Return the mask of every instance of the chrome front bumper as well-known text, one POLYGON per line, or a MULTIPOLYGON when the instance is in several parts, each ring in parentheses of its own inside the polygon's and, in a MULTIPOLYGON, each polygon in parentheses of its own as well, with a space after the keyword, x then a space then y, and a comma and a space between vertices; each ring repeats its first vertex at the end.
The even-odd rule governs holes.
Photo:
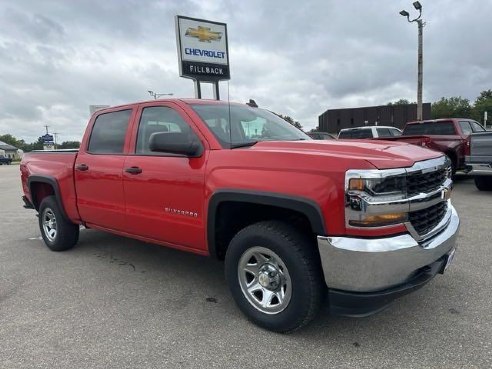
POLYGON ((343 237, 328 237, 318 236, 318 246, 326 285, 331 289, 358 292, 369 292, 383 290, 404 283, 416 273, 421 268, 433 263, 454 248, 460 223, 457 213, 453 206, 449 203, 445 220, 447 224, 439 233, 418 243, 410 234, 406 234, 392 237, 374 239, 343 237))

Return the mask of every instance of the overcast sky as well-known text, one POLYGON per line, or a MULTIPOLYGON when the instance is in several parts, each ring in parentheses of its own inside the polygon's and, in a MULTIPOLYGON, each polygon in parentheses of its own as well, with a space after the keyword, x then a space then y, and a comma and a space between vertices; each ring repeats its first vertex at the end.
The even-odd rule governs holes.
MULTIPOLYGON (((231 78, 229 87, 231 101, 244 102, 253 97, 260 106, 297 119, 307 129, 316 127, 319 114, 328 109, 382 104, 402 98, 416 101, 417 24, 409 24, 398 14, 403 8, 415 15, 411 0, 403 0, 237 1, 177 0, 147 1, 143 0, 49 1, 0 0, 0 134, 10 133, 29 142, 43 134, 46 123, 52 132, 58 132, 60 141, 81 139, 89 114, 89 104, 113 105, 150 99, 147 90, 173 93, 177 97, 194 97, 193 81, 179 77, 174 20, 176 14, 228 23, 231 78)), ((427 25, 424 30, 424 101, 431 102, 443 96, 460 96, 474 100, 481 90, 492 88, 492 0, 421 0, 427 25)), ((221 99, 227 99, 227 82, 221 82, 221 99)), ((204 87, 204 97, 212 97, 212 88, 204 87)))

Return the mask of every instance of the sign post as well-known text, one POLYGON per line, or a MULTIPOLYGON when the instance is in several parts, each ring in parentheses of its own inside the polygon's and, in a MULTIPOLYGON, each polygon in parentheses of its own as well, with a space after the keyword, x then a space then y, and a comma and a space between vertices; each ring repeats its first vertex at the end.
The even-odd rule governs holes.
POLYGON ((227 35, 227 24, 182 16, 177 15, 175 19, 176 27, 177 46, 180 76, 186 78, 194 79, 195 95, 196 98, 201 98, 201 82, 212 83, 214 86, 214 98, 219 100, 219 80, 230 80, 229 57, 227 35))

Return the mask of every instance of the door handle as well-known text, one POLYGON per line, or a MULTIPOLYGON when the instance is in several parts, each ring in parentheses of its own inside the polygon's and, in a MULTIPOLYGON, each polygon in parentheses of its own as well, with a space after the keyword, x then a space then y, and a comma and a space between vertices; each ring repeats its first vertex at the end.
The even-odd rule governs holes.
POLYGON ((76 166, 75 169, 81 171, 86 171, 90 168, 85 164, 80 164, 76 166))
POLYGON ((125 172, 129 173, 134 175, 142 173, 142 169, 138 167, 134 166, 133 167, 127 168, 126 167, 125 172))

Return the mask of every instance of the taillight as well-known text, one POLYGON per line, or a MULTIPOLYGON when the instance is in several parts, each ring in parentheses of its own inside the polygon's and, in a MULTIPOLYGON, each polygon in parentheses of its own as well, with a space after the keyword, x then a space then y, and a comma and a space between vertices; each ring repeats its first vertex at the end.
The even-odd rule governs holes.
POLYGON ((471 150, 471 136, 468 136, 465 140, 465 156, 470 156, 471 150))
POLYGON ((421 144, 423 147, 427 147, 430 144, 431 140, 429 137, 424 137, 422 140, 421 144))

